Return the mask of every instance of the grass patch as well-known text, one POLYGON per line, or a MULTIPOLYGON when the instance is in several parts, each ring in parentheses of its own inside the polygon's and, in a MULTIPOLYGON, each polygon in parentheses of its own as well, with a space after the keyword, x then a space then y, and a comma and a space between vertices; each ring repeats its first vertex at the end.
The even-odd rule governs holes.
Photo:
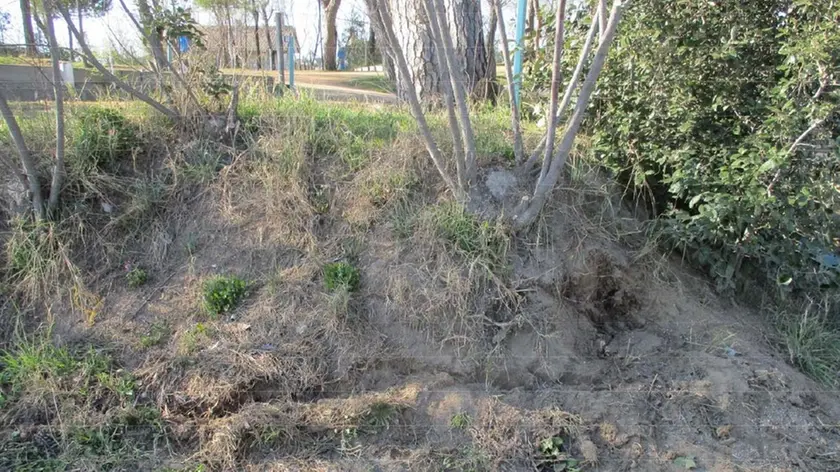
POLYGON ((333 292, 342 291, 353 292, 359 289, 360 281, 360 270, 348 262, 336 262, 325 265, 324 270, 324 282, 328 291, 333 292))
POLYGON ((469 213, 461 206, 453 202, 448 202, 428 207, 424 216, 434 229, 438 236, 448 243, 450 247, 464 256, 483 265, 490 271, 494 271, 505 266, 509 241, 509 230, 498 221, 494 222, 482 221, 477 217, 469 213))
POLYGON ((247 292, 247 285, 244 280, 236 276, 215 276, 205 281, 202 286, 202 299, 205 310, 211 315, 216 316, 233 311, 247 292))
POLYGON ((367 90, 385 93, 394 93, 396 89, 395 84, 384 75, 377 75, 375 76, 369 76, 352 78, 347 82, 350 87, 367 90))
POLYGON ((453 416, 450 421, 450 426, 454 429, 466 429, 472 423, 472 418, 466 413, 462 412, 454 415, 453 416))
POLYGON ((197 351, 201 344, 207 341, 211 338, 212 332, 211 328, 200 322, 184 332, 183 332, 179 340, 178 350, 181 355, 189 355, 197 351))
POLYGON ((120 159, 130 156, 139 143, 136 129, 121 112, 115 109, 98 106, 90 106, 75 109, 68 126, 70 143, 68 165, 80 172, 85 173, 117 163, 120 159))
POLYGON ((778 316, 777 327, 783 348, 787 353, 789 362, 801 370, 807 375, 825 385, 832 388, 840 387, 840 325, 830 317, 830 305, 827 301, 819 304, 811 303, 803 307, 800 313, 784 312, 778 316))

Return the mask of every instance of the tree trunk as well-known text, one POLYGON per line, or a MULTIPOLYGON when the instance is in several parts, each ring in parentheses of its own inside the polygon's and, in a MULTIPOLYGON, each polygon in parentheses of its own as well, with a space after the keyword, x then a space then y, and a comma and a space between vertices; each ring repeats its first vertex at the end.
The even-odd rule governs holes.
POLYGON ((397 77, 394 58, 393 58, 389 49, 385 46, 387 42, 387 37, 381 20, 381 16, 377 13, 377 0, 365 0, 365 2, 370 20, 372 37, 379 38, 375 45, 378 49, 381 57, 383 70, 388 79, 393 83, 397 83, 397 77))
MULTIPOLYGON (((397 94, 402 100, 407 97, 406 87, 411 83, 422 101, 435 100, 442 92, 438 63, 441 58, 436 52, 430 34, 429 21, 423 9, 422 0, 391 0, 389 10, 394 22, 393 26, 399 43, 406 56, 409 68, 410 80, 397 80, 397 94)), ((463 67, 462 71, 465 78, 465 90, 470 95, 478 82, 487 77, 487 63, 482 26, 482 19, 479 0, 444 0, 447 25, 442 25, 443 29, 448 29, 454 48, 453 52, 459 64, 463 67)))
POLYGON ((487 77, 490 78, 495 79, 496 75, 495 39, 497 28, 498 18, 496 9, 491 6, 489 14, 490 16, 488 23, 488 28, 485 40, 485 47, 486 49, 485 53, 487 64, 487 77))
MULTIPOLYGON (((265 27, 265 35, 266 43, 268 51, 272 51, 271 44, 272 46, 271 35, 271 27, 268 16, 267 12, 267 8, 264 3, 261 7, 261 11, 265 27)), ((276 52, 269 60, 266 69, 272 70, 275 68, 273 63, 276 52)))
POLYGON ((324 52, 324 66, 325 70, 333 71, 337 70, 337 28, 336 24, 338 9, 340 4, 340 0, 322 0, 322 4, 324 9, 325 15, 324 26, 326 30, 324 52))
POLYGON ((26 44, 26 55, 30 57, 35 57, 37 54, 31 7, 30 0, 20 0, 20 4, 22 16, 24 36, 24 40, 26 44))
POLYGON ((230 68, 237 68, 237 59, 235 39, 231 11, 231 6, 225 6, 225 19, 227 23, 228 39, 229 46, 230 64, 230 68))
MULTIPOLYGON (((151 8, 146 0, 138 0, 136 1, 141 21, 146 33, 153 58, 158 70, 164 70, 166 67, 166 57, 164 53, 163 48, 158 36, 153 27, 154 19, 151 8)), ((84 33, 79 28, 78 32, 81 36, 84 33)))
POLYGON ((9 164, 21 180, 25 187, 28 184, 32 206, 36 221, 42 221, 44 218, 44 213, 43 200, 36 165, 25 143, 23 135, 2 91, 0 89, 0 113, 5 121, 10 134, 18 151, 23 170, 22 174, 11 161, 9 164))
POLYGON ((59 47, 56 39, 52 15, 53 10, 51 1, 45 1, 44 8, 44 15, 51 57, 53 86, 55 98, 56 137, 55 164, 53 170, 48 205, 48 211, 52 216, 57 209, 59 195, 63 185, 65 140, 63 91, 64 87, 60 67, 59 47))
POLYGON ((257 61, 257 70, 262 69, 262 59, 263 61, 260 44, 259 29, 259 11, 254 0, 252 0, 252 13, 254 21, 254 35, 256 51, 257 61))

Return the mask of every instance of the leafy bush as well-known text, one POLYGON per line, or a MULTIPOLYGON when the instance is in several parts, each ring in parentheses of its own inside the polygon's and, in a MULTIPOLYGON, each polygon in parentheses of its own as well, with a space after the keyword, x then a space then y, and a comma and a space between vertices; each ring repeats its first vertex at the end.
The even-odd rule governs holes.
POLYGON ((670 244, 710 271, 721 290, 734 290, 747 274, 788 290, 818 291, 840 286, 840 219, 836 216, 840 203, 840 160, 838 156, 840 125, 836 112, 840 93, 835 85, 840 77, 840 33, 837 9, 827 0, 765 0, 750 2, 708 2, 639 0, 628 13, 601 79, 591 124, 597 158, 640 195, 653 202, 654 211, 664 216, 663 230, 670 244))
POLYGON ((216 276, 204 282, 203 287, 203 300, 205 309, 212 315, 218 315, 229 312, 235 308, 246 293, 247 289, 247 285, 245 281, 235 276, 216 276))
POLYGON ((360 283, 360 272, 356 267, 346 262, 338 262, 327 264, 324 268, 324 279, 326 287, 329 291, 345 290, 351 292, 358 290, 360 283))
POLYGON ((118 110, 96 106, 79 108, 75 113, 69 127, 71 147, 70 164, 80 167, 80 171, 88 171, 101 168, 116 162, 121 158, 128 156, 137 145, 138 141, 136 130, 118 110))

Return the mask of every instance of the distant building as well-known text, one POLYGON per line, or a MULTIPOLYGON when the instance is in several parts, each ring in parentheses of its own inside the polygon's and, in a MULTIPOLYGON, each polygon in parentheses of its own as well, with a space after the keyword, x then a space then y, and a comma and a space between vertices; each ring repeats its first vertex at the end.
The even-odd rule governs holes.
MULTIPOLYGON (((233 29, 234 50, 237 66, 246 69, 256 69, 260 66, 264 69, 276 69, 276 35, 274 27, 268 28, 268 36, 264 25, 258 28, 260 55, 257 54, 257 44, 253 26, 235 25, 233 29), (266 44, 267 38, 270 38, 270 43, 266 44)), ((218 67, 231 67, 228 27, 216 25, 201 25, 200 29, 205 33, 204 43, 208 51, 216 57, 218 67)), ((285 55, 288 50, 288 38, 293 36, 296 45, 300 44, 297 38, 295 27, 283 25, 283 32, 284 40, 283 44, 284 52, 284 60, 289 61, 285 55)))

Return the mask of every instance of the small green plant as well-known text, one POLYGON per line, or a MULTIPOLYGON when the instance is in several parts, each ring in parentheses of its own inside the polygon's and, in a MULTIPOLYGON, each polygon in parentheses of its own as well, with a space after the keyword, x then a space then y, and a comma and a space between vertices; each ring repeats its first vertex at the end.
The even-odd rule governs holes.
POLYGON ((387 402, 376 402, 371 404, 366 413, 362 416, 360 429, 367 433, 374 434, 387 429, 394 423, 396 423, 399 411, 397 407, 387 402))
POLYGON ((245 281, 235 276, 216 276, 204 282, 203 287, 203 300, 205 309, 212 315, 216 316, 229 312, 234 309, 245 295, 247 291, 247 285, 245 281))
POLYGON ((143 268, 135 266, 130 268, 126 274, 126 278, 129 288, 137 288, 143 285, 147 282, 148 278, 148 274, 143 268))
POLYGON ((157 322, 152 324, 150 328, 146 334, 141 335, 140 342, 141 347, 146 348, 159 345, 169 336, 170 332, 169 328, 164 322, 157 322))
POLYGON ((569 456, 564 447, 565 442, 563 438, 559 436, 553 436, 544 439, 539 442, 538 446, 540 470, 550 470, 554 472, 579 472, 580 468, 578 467, 579 461, 569 456))
POLYGON ((784 349, 787 351, 789 362, 800 369, 807 375, 829 387, 834 388, 840 385, 840 328, 836 320, 831 320, 831 306, 827 301, 819 305, 811 304, 802 307, 801 314, 785 313, 779 315, 776 324, 784 349))
POLYGON ((334 292, 340 290, 344 290, 351 292, 358 290, 360 283, 360 274, 359 270, 348 262, 337 262, 328 264, 324 268, 324 278, 326 287, 329 291, 334 292))
POLYGON ((465 429, 470 426, 472 419, 466 412, 462 412, 457 414, 453 415, 450 421, 450 426, 455 429, 465 429))
POLYGON ((116 162, 121 158, 129 155, 138 144, 138 140, 135 129, 119 111, 98 106, 88 106, 78 108, 70 124, 70 139, 72 144, 69 163, 83 174, 116 162))
POLYGON ((183 333, 180 338, 179 343, 179 351, 181 354, 188 355, 193 353, 197 350, 200 343, 205 341, 210 338, 211 333, 210 329, 204 324, 199 322, 194 326, 183 333))

